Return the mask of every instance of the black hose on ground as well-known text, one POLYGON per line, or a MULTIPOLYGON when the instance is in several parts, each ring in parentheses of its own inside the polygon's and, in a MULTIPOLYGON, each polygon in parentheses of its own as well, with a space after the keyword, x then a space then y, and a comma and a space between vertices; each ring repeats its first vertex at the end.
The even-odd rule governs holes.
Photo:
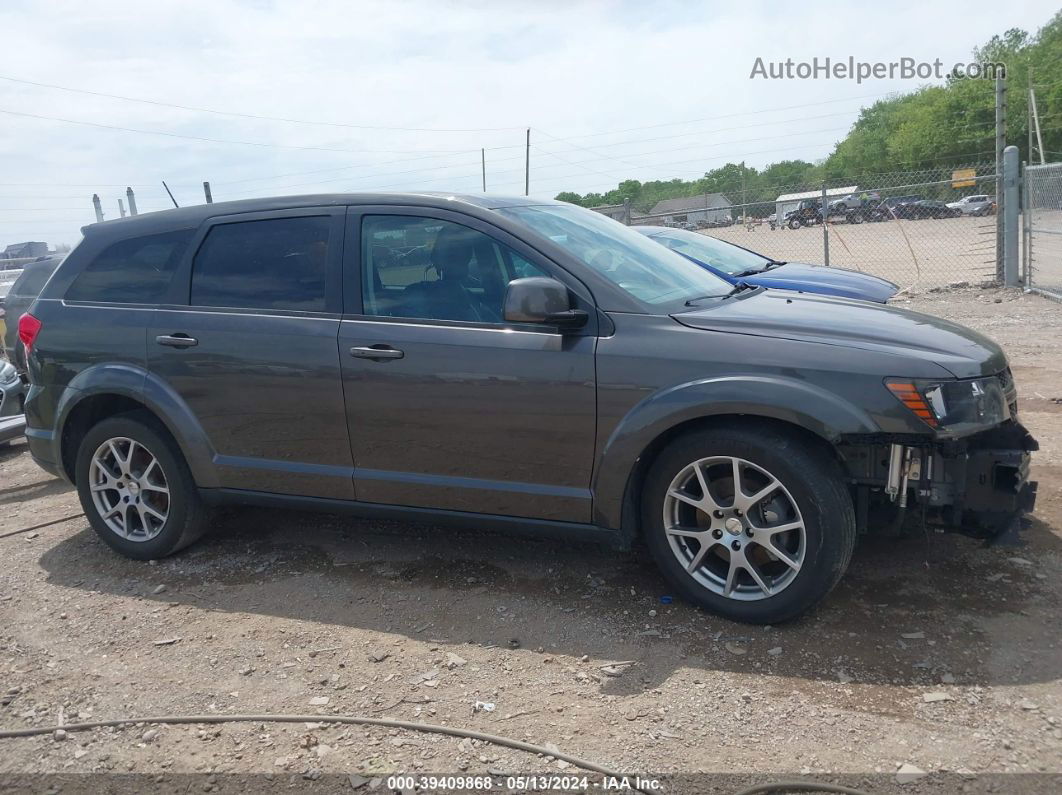
MULTIPOLYGON (((479 731, 403 720, 344 715, 249 714, 245 715, 176 715, 113 719, 24 729, 0 730, 0 739, 8 739, 46 735, 58 731, 75 732, 108 727, 119 727, 140 724, 216 724, 233 722, 332 723, 385 727, 440 734, 477 740, 534 754, 553 757, 587 770, 618 778, 625 775, 594 762, 560 751, 514 739, 479 731)), ((800 781, 787 781, 758 785, 741 791, 738 795, 791 791, 839 793, 846 795, 869 795, 862 791, 838 785, 804 780, 800 781)))

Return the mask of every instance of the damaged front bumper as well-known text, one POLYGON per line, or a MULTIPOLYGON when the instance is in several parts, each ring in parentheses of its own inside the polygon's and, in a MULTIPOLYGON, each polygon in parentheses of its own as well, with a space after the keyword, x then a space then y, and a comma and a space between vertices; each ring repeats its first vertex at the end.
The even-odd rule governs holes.
POLYGON ((944 444, 939 452, 933 451, 931 461, 940 460, 939 475, 928 480, 923 488, 929 491, 918 495, 929 507, 938 509, 942 523, 972 534, 992 536, 1004 531, 1020 513, 1031 512, 1035 506, 1037 483, 1029 479, 1031 458, 1030 453, 1038 449, 1038 443, 1020 423, 1013 421, 960 441, 944 444))
POLYGON ((892 503, 895 526, 899 525, 909 507, 917 506, 925 523, 979 537, 993 537, 1007 530, 1020 515, 1035 509, 1037 482, 1029 480, 1031 455, 1039 445, 1023 425, 1014 420, 958 440, 923 439, 897 440, 860 449, 855 447, 845 456, 857 487, 857 510, 864 528, 873 524, 867 520, 870 506, 875 502, 892 503))

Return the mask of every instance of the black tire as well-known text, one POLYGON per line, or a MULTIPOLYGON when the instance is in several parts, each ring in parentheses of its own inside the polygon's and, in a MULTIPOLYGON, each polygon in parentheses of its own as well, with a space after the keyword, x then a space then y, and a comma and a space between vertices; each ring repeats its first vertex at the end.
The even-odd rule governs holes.
POLYGON ((131 413, 106 419, 91 428, 82 439, 75 463, 75 480, 79 498, 86 516, 95 531, 106 544, 124 556, 138 560, 159 559, 174 553, 196 541, 207 528, 208 515, 182 453, 169 435, 157 427, 150 415, 131 413), (124 538, 107 525, 93 501, 90 486, 90 465, 95 451, 108 440, 120 437, 134 440, 154 456, 162 470, 169 490, 168 512, 160 530, 152 539, 136 541, 124 538))
POLYGON ((801 224, 801 220, 798 218, 793 218, 788 221, 788 227, 793 230, 800 228, 801 224))
POLYGON ((767 624, 786 621, 801 615, 822 599, 837 584, 849 564, 855 543, 856 527, 853 504, 838 465, 825 446, 767 424, 739 427, 715 428, 684 435, 665 448, 655 460, 645 482, 642 503, 642 532, 655 562, 678 593, 691 602, 721 616, 741 622, 767 624), (741 601, 715 592, 691 576, 671 548, 664 525, 664 504, 667 491, 675 477, 692 462, 714 456, 733 456, 769 471, 785 487, 803 517, 805 536, 804 561, 790 582, 776 594, 753 601, 741 601))

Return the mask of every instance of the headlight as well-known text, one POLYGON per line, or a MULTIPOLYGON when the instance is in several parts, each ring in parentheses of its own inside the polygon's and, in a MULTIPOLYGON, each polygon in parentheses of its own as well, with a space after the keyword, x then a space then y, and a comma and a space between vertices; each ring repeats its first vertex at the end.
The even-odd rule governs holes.
POLYGON ((888 378, 885 385, 913 413, 933 428, 945 428, 952 430, 996 425, 1008 419, 1010 415, 1002 385, 996 376, 986 378, 940 382, 908 381, 888 378))

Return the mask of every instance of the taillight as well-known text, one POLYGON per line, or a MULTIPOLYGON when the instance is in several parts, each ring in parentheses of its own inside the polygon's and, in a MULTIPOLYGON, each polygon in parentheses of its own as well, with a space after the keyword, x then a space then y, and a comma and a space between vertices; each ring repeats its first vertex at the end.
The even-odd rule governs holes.
POLYGON ((42 327, 41 321, 31 314, 27 313, 21 316, 18 325, 18 335, 24 346, 27 357, 31 351, 34 343, 42 327))

